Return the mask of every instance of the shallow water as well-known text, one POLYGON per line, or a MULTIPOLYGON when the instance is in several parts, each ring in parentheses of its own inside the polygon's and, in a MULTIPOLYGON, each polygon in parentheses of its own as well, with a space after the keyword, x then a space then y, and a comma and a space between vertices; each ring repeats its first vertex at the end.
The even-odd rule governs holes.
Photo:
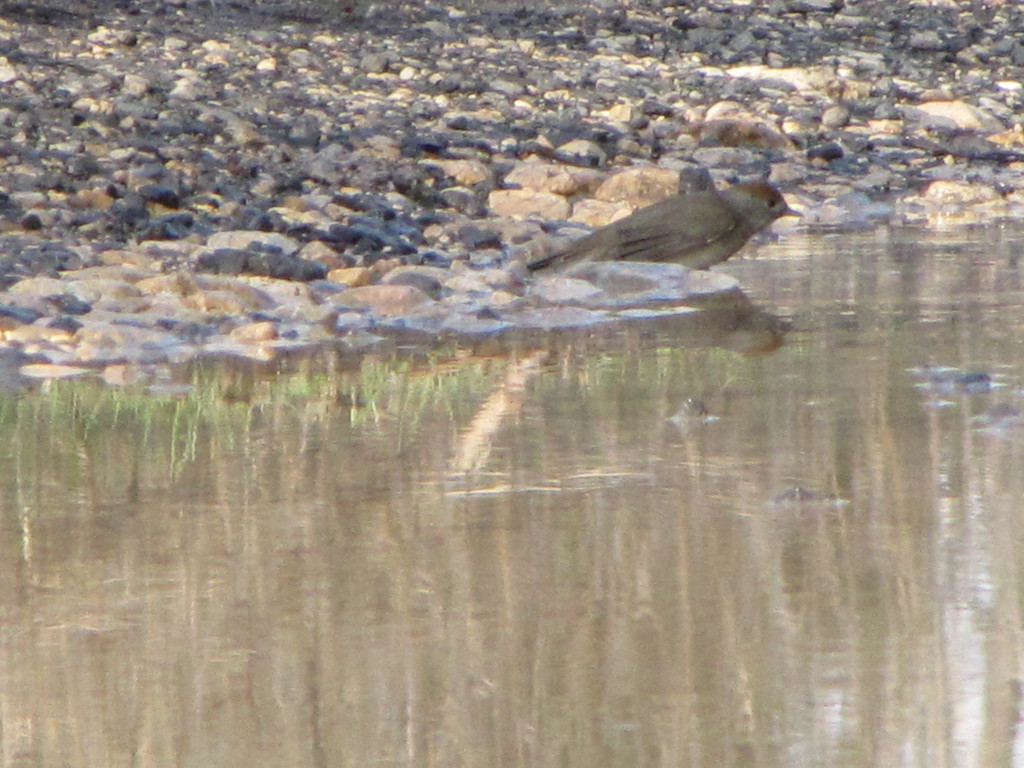
POLYGON ((184 371, 163 398, 81 382, 52 382, 36 393, 0 395, 0 596, 0 742, 4 765, 815 766, 1004 766, 1021 761, 1023 426, 984 427, 976 418, 997 402, 1023 408, 1022 231, 994 229, 902 230, 786 238, 724 268, 742 280, 755 307, 635 323, 611 330, 363 357, 334 352, 268 369, 230 363, 184 371))

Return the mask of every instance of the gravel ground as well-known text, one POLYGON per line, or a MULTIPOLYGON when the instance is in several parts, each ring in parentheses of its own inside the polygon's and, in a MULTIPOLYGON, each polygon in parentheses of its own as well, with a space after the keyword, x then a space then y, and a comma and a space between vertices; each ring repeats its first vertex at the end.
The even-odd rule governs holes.
POLYGON ((569 3, 496 10, 428 5, 345 8, 311 1, 287 7, 204 0, 0 3, 0 350, 35 377, 100 372, 113 382, 143 379, 162 366, 212 352, 271 358, 283 349, 340 340, 357 349, 390 330, 474 337, 519 328, 547 329, 614 322, 627 309, 737 291, 724 274, 607 266, 582 279, 528 277, 522 259, 674 191, 685 169, 705 166, 720 184, 767 176, 805 216, 796 227, 859 228, 913 222, 976 222, 1018 217, 1024 204, 1024 134, 1020 128, 1024 67, 1024 9, 1015 2, 805 0, 569 3))

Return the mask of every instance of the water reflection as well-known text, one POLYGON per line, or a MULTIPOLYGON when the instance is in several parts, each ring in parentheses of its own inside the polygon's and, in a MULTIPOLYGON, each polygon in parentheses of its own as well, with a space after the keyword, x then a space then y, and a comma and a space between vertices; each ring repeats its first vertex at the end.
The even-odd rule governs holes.
MULTIPOLYGON (((623 350, 640 350, 651 346, 650 339, 670 340, 670 350, 676 352, 686 349, 706 350, 717 347, 752 356, 772 354, 781 346, 789 326, 787 321, 752 304, 744 294, 730 297, 727 306, 709 307, 699 311, 660 310, 656 308, 638 313, 633 323, 624 323, 598 333, 568 332, 544 335, 541 340, 532 334, 517 338, 505 338, 505 342, 516 347, 516 353, 508 356, 504 376, 480 407, 458 441, 450 469, 453 474, 475 474, 486 468, 494 440, 510 419, 518 416, 527 400, 529 382, 544 371, 576 365, 580 359, 619 356, 623 350)), ((703 401, 689 400, 698 403, 706 410, 703 401)))
POLYGON ((689 318, 634 323, 613 332, 483 349, 359 358, 339 353, 291 363, 274 374, 247 365, 182 371, 193 394, 156 399, 81 382, 57 382, 44 393, 0 396, 0 595, 0 684, 5 765, 357 765, 628 766, 1013 765, 1020 760, 1023 446, 974 420, 994 405, 1020 403, 1019 234, 987 230, 942 238, 903 231, 788 241, 731 267, 769 314, 758 332, 684 335, 689 318), (937 399, 910 370, 928 363, 990 373, 996 386, 985 392, 949 391, 937 399), (794 329, 766 355, 736 338, 780 338, 789 323, 794 329), (671 418, 693 399, 705 410, 684 425, 671 418))

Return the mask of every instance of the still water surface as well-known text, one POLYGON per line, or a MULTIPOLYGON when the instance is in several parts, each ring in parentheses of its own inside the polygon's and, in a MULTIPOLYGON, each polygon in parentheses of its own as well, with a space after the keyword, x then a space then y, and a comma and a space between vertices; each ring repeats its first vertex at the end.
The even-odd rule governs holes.
POLYGON ((1023 232, 992 228, 790 237, 730 266, 759 311, 718 312, 501 345, 368 355, 329 353, 267 371, 225 364, 181 373, 194 386, 189 397, 158 397, 81 382, 58 382, 36 393, 0 395, 0 747, 4 766, 744 766, 1009 766, 1022 764, 1024 426, 987 429, 975 418, 997 403, 1024 405, 1023 232), (927 364, 992 375, 994 387, 929 382, 918 369, 927 364))

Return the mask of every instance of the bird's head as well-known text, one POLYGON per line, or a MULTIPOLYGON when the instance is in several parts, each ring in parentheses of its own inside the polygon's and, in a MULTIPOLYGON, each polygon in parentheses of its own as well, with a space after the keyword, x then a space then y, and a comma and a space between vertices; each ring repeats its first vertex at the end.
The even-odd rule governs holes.
POLYGON ((729 203, 738 213, 743 220, 748 223, 753 231, 759 230, 780 217, 790 215, 799 216, 799 214, 790 208, 780 191, 775 187, 763 181, 737 183, 722 193, 729 203))

